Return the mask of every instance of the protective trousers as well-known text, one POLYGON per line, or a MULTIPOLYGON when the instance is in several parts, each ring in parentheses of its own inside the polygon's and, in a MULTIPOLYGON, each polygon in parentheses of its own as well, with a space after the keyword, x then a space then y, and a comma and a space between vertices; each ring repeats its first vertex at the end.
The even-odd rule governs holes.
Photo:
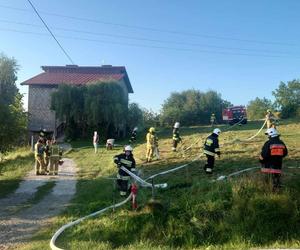
POLYGON ((47 154, 44 158, 45 166, 45 167, 46 172, 49 164, 50 158, 47 154))
POLYGON ((173 145, 172 150, 175 151, 176 151, 176 149, 178 144, 178 140, 174 140, 173 138, 173 145))
POLYGON ((35 171, 36 175, 42 174, 41 175, 45 174, 46 169, 43 156, 41 156, 39 155, 35 157, 35 171))
POLYGON ((49 174, 53 174, 57 175, 58 173, 59 157, 60 156, 50 156, 50 161, 49 174))
POLYGON ((129 183, 130 177, 128 176, 124 176, 118 175, 117 178, 117 185, 120 192, 121 197, 122 196, 125 196, 127 193, 129 189, 129 183))
POLYGON ((151 146, 152 145, 147 145, 147 149, 146 156, 147 162, 150 162, 152 160, 155 147, 151 146))
POLYGON ((216 157, 206 154, 207 159, 207 163, 205 164, 204 169, 207 174, 212 174, 214 166, 215 158, 216 157))

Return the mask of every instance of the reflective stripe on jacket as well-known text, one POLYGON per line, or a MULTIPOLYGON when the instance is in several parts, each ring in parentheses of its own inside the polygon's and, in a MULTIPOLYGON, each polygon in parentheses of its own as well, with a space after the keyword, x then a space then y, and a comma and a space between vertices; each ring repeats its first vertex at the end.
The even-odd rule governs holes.
MULTIPOLYGON (((114 161, 119 167, 123 166, 124 167, 130 171, 135 171, 135 167, 136 165, 135 160, 132 154, 128 155, 128 156, 124 153, 117 155, 114 157, 114 161)), ((122 176, 128 176, 128 174, 121 169, 119 169, 118 173, 122 176)))
POLYGON ((178 142, 181 141, 180 135, 179 134, 179 130, 176 128, 174 128, 173 131, 173 140, 178 141, 178 142))
POLYGON ((215 156, 215 154, 220 155, 220 150, 219 146, 218 135, 217 135, 213 133, 214 134, 212 134, 206 138, 204 145, 204 153, 208 155, 215 156))

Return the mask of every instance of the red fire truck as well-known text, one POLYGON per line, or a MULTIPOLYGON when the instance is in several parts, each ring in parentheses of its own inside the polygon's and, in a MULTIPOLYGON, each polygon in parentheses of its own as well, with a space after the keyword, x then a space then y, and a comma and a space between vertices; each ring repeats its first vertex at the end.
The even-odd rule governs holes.
POLYGON ((223 120, 231 125, 232 125, 239 122, 242 124, 246 124, 247 122, 247 115, 245 106, 234 106, 232 107, 231 107, 224 109, 222 113, 223 120))

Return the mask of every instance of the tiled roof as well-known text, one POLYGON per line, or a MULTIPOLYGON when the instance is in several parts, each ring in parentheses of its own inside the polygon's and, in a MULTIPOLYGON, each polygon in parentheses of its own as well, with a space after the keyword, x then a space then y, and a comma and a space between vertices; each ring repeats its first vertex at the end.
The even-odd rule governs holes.
POLYGON ((66 66, 42 66, 42 68, 45 72, 35 76, 21 83, 21 85, 58 85, 63 83, 70 84, 79 85, 91 83, 98 81, 118 81, 123 79, 128 89, 128 93, 134 93, 128 77, 125 67, 115 67, 110 65, 98 67, 85 67, 73 65, 68 65, 66 66))

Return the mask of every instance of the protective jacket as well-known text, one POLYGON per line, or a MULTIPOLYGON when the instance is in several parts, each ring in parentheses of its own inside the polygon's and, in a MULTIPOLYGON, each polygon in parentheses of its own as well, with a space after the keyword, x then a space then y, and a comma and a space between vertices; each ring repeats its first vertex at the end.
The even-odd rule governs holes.
POLYGON ((211 123, 214 123, 216 119, 215 115, 211 115, 210 120, 211 123))
POLYGON ((44 153, 44 147, 42 143, 37 142, 35 145, 35 152, 34 150, 35 154, 35 157, 42 157, 44 153))
POLYGON ((179 130, 176 128, 174 128, 173 131, 173 140, 179 142, 181 141, 181 138, 179 134, 179 130))
POLYGON ((282 160, 288 153, 287 147, 286 146, 283 141, 280 140, 279 136, 275 136, 277 137, 270 137, 268 141, 263 145, 261 153, 260 162, 264 164, 265 168, 277 169, 281 169, 282 167, 282 160))
POLYGON ((130 171, 133 172, 135 171, 135 167, 136 165, 135 160, 132 154, 128 155, 128 156, 124 153, 114 156, 114 163, 116 163, 119 168, 119 172, 118 170, 118 172, 120 176, 129 176, 128 174, 121 169, 120 168, 121 167, 123 166, 124 167, 130 171))
POLYGON ((211 135, 206 138, 204 145, 204 153, 211 156, 215 156, 215 154, 220 155, 220 150, 219 146, 218 135, 217 135, 213 133, 211 135))
POLYGON ((147 143, 147 147, 155 147, 155 135, 149 132, 148 132, 146 136, 147 143))
POLYGON ((137 133, 137 131, 135 130, 133 131, 132 131, 131 135, 130 142, 132 142, 136 141, 137 133))

